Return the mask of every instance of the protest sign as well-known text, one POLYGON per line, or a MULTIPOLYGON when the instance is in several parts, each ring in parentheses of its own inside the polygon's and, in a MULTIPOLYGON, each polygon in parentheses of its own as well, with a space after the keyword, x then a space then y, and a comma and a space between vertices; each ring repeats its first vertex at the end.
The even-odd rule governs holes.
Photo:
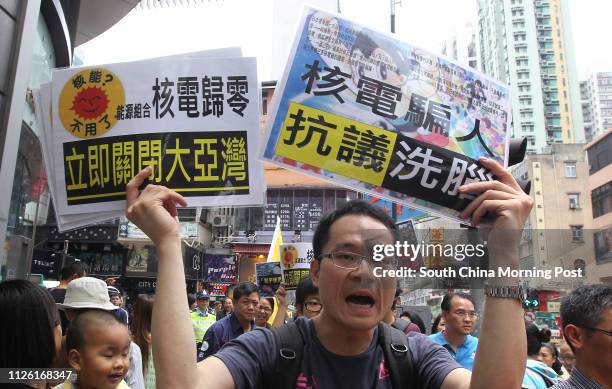
POLYGON ((309 275, 310 273, 310 263, 313 259, 313 251, 311 243, 292 243, 281 245, 281 259, 280 263, 282 272, 282 280, 287 290, 295 289, 301 279, 309 275))
POLYGON ((203 280, 207 282, 214 282, 234 284, 237 282, 238 276, 238 270, 236 262, 236 257, 232 255, 205 254, 204 259, 205 263, 204 268, 203 280))
POLYGON ((153 166, 150 182, 170 187, 185 196, 190 206, 235 205, 263 203, 262 170, 254 155, 259 127, 259 101, 255 58, 214 59, 186 59, 181 60, 181 67, 171 60, 157 60, 54 71, 52 86, 53 110, 53 151, 56 156, 57 206, 61 214, 70 214, 125 209, 125 186, 132 176, 146 166, 153 166))
POLYGON ((510 124, 510 98, 508 86, 444 57, 436 55, 400 41, 395 37, 368 29, 332 13, 306 7, 283 76, 277 88, 262 152, 263 159, 293 170, 328 180, 343 186, 405 204, 431 213, 457 219, 459 213, 474 197, 458 193, 458 187, 466 182, 489 180, 495 178, 477 161, 482 155, 505 164, 507 157, 507 130, 510 124))
POLYGON ((256 284, 258 285, 258 290, 261 297, 269 297, 273 296, 280 285, 282 278, 281 267, 279 262, 264 262, 260 263, 255 263, 256 284))
MULTIPOLYGON (((56 177, 55 170, 52 168, 54 159, 50 143, 51 129, 51 83, 46 83, 41 85, 39 90, 34 90, 33 93, 36 109, 37 122, 42 123, 41 128, 40 135, 41 148, 43 159, 47 172, 49 190, 54 200, 57 199, 56 190, 56 177)), ((63 215, 59 213, 57 207, 53 207, 58 228, 61 232, 91 224, 119 217, 123 212, 119 211, 99 212, 90 212, 86 214, 70 215, 63 215)))
POLYGON ((428 216, 427 213, 411 208, 404 204, 365 194, 363 196, 363 200, 368 202, 381 208, 391 217, 399 223, 405 222, 414 219, 422 218, 428 216))
POLYGON ((63 231, 118 217, 124 212, 123 198, 126 184, 133 175, 149 164, 155 169, 150 182, 169 186, 186 196, 190 206, 257 205, 262 203, 264 190, 260 162, 256 160, 259 125, 259 99, 255 60, 251 58, 241 58, 240 48, 224 48, 136 62, 57 70, 53 74, 53 80, 34 92, 37 119, 41 124, 41 144, 59 230, 63 231))

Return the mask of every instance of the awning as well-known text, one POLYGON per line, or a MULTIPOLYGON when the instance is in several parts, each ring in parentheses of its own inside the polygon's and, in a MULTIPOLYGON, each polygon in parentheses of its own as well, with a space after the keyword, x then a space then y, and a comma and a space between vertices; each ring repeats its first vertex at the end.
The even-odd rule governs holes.
POLYGON ((270 244, 245 243, 233 243, 233 251, 238 254, 243 255, 262 255, 267 256, 270 248, 270 244))

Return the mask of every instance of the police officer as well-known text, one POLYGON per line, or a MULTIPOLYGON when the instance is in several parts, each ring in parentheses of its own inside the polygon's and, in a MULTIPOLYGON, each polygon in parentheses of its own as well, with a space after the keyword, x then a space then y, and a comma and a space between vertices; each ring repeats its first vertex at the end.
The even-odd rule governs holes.
POLYGON ((210 300, 209 296, 205 290, 196 294, 197 303, 197 307, 191 314, 197 348, 199 353, 204 335, 209 327, 216 321, 216 317, 214 314, 210 313, 208 309, 210 300))

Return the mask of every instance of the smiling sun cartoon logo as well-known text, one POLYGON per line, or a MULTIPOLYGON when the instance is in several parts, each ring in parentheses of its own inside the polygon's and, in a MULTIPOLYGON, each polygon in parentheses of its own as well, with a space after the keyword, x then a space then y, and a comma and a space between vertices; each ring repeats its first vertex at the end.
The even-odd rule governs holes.
POLYGON ((58 107, 60 119, 66 131, 75 136, 84 139, 96 138, 108 132, 117 122, 116 116, 117 108, 125 105, 125 93, 122 83, 115 74, 103 68, 92 68, 75 73, 65 84, 60 94, 58 107))
POLYGON ((298 256, 298 251, 296 247, 291 245, 286 245, 288 246, 283 247, 281 254, 281 259, 283 263, 284 268, 287 269, 291 269, 295 267, 296 260, 298 256))
POLYGON ((104 90, 97 87, 88 87, 79 92, 74 99, 71 109, 74 113, 84 119, 94 119, 101 116, 107 109, 109 101, 104 90))

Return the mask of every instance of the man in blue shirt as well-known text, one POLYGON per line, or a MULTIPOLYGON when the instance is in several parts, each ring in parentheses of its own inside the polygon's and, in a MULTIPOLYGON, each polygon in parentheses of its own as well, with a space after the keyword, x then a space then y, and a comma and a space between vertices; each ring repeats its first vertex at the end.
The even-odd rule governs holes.
POLYGON ((473 368, 475 355, 478 344, 478 338, 470 335, 476 323, 477 318, 474 301, 471 295, 459 292, 451 293, 445 295, 441 304, 442 316, 446 323, 444 332, 439 332, 430 336, 432 340, 446 348, 460 365, 471 371, 473 368))
POLYGON ((211 325, 205 333, 202 345, 198 353, 198 362, 214 354, 226 343, 236 338, 244 333, 252 330, 254 326, 254 316, 259 304, 259 295, 257 287, 253 282, 241 282, 233 289, 233 300, 235 303, 233 312, 211 325))

